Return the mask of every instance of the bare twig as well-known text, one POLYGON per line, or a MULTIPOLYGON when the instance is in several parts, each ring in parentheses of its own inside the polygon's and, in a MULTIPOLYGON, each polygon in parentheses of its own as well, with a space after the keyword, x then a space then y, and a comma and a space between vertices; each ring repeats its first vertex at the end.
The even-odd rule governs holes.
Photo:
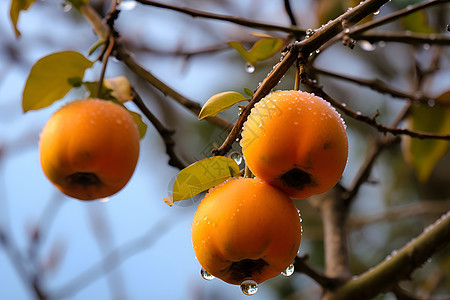
POLYGON ((290 20, 292 26, 297 26, 297 22, 291 7, 290 1, 288 0, 284 0, 284 2, 285 10, 290 20))
POLYGON ((338 279, 333 278, 329 277, 317 270, 311 266, 306 262, 308 259, 308 254, 303 256, 296 256, 294 263, 294 268, 295 272, 299 272, 304 274, 308 276, 318 283, 322 288, 331 290, 336 287, 338 283, 338 279))
POLYGON ((442 201, 430 201, 422 201, 415 203, 400 206, 396 207, 391 207, 384 212, 369 215, 359 216, 354 216, 349 219, 349 228, 356 229, 362 227, 366 225, 384 221, 394 221, 402 219, 407 218, 418 216, 434 214, 440 215, 446 211, 450 210, 450 200, 442 201))
POLYGON ((169 157, 169 165, 176 167, 180 170, 187 166, 177 155, 174 150, 175 143, 171 136, 175 133, 174 132, 166 128, 153 114, 144 103, 138 93, 133 89, 133 101, 140 110, 152 124, 158 132, 162 138, 165 144, 166 148, 166 152, 169 157))
POLYGON ((381 41, 386 42, 395 42, 408 44, 415 45, 419 44, 436 45, 441 45, 446 46, 450 45, 450 38, 448 35, 438 34, 428 34, 408 32, 404 33, 390 32, 372 31, 361 35, 357 34, 350 35, 353 38, 359 40, 365 40, 369 42, 373 43, 381 41))
POLYGON ((142 4, 167 9, 180 12, 189 15, 193 17, 200 17, 209 19, 225 21, 240 25, 247 27, 259 29, 278 31, 286 32, 291 33, 297 35, 305 35, 305 30, 298 28, 294 26, 288 27, 276 25, 250 20, 243 18, 212 13, 202 11, 189 8, 172 5, 150 0, 138 0, 136 1, 142 4))
POLYGON ((415 102, 421 102, 427 104, 431 100, 437 101, 434 98, 424 95, 421 93, 409 93, 401 91, 393 87, 378 79, 363 79, 363 78, 346 75, 315 67, 312 70, 324 75, 347 81, 355 83, 369 88, 383 94, 388 94, 395 98, 408 99, 415 102))

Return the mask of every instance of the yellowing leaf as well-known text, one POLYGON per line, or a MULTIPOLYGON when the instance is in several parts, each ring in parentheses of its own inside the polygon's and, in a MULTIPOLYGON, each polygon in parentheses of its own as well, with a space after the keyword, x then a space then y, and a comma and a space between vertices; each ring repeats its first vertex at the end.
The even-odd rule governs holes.
POLYGON ((107 79, 104 80, 104 86, 111 90, 110 94, 116 99, 122 103, 133 99, 133 96, 131 94, 131 87, 130 83, 127 78, 123 76, 107 79))
MULTIPOLYGON (((420 181, 425 182, 431 174, 435 166, 448 150, 450 142, 445 140, 429 139, 413 139, 408 137, 404 139, 403 150, 405 157, 415 170, 420 181)), ((450 106, 439 104, 440 101, 450 104, 450 91, 448 91, 437 98, 437 103, 433 108, 423 104, 412 107, 409 119, 410 129, 434 133, 446 134, 450 134, 450 106)))
POLYGON ((223 92, 215 95, 208 99, 206 103, 203 106, 199 114, 198 119, 201 120, 207 117, 217 115, 218 113, 227 109, 234 105, 234 104, 247 99, 242 95, 237 92, 230 91, 226 92, 223 92))
POLYGON ((436 31, 432 29, 428 23, 427 17, 425 11, 421 10, 423 11, 418 11, 408 15, 402 18, 401 21, 405 27, 405 29, 409 30, 413 32, 424 33, 432 33, 436 31))
POLYGON ((228 179, 239 174, 239 167, 233 159, 222 156, 215 156, 198 161, 180 171, 173 185, 173 201, 177 201, 191 198, 196 195, 227 180, 228 179))
POLYGON ((256 42, 250 50, 246 50, 240 42, 231 41, 227 43, 236 50, 246 61, 252 65, 254 65, 258 62, 268 59, 273 56, 283 47, 284 43, 283 39, 277 38, 262 38, 256 42))
POLYGON ((18 38, 21 34, 17 27, 18 20, 20 12, 23 10, 27 10, 35 1, 36 0, 11 0, 10 13, 10 18, 12 22, 15 32, 15 33, 18 38))
POLYGON ((35 63, 31 70, 26 82, 23 94, 22 104, 24 112, 40 109, 49 106, 54 102, 64 97, 73 87, 70 82, 76 77, 83 78, 86 69, 92 67, 93 63, 78 52, 72 51, 66 51, 62 52, 54 53, 42 58, 35 63))
POLYGON ((132 111, 129 111, 138 127, 139 135, 140 133, 140 138, 143 138, 145 135, 147 128, 148 127, 146 123, 143 122, 142 117, 140 114, 132 111))

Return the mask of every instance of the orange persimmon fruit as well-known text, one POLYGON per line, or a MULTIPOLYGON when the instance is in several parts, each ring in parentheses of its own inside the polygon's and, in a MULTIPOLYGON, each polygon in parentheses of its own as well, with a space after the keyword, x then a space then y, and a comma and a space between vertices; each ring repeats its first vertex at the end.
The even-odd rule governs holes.
POLYGON ((278 91, 268 95, 260 101, 256 103, 243 127, 241 143, 244 158, 251 171, 259 178, 284 191, 288 196, 299 199, 322 193, 332 188, 340 179, 347 163, 348 151, 348 143, 345 124, 340 115, 328 102, 313 94, 300 91, 278 91))
POLYGON ((95 99, 82 99, 68 103, 51 116, 41 132, 39 146, 41 165, 44 173, 49 180, 66 195, 82 200, 90 200, 108 197, 118 192, 127 184, 133 173, 138 160, 139 152, 139 132, 131 114, 124 108, 110 101, 95 99))
POLYGON ((252 280, 259 283, 278 275, 292 263, 296 256, 299 248, 301 237, 301 222, 298 210, 291 199, 281 191, 258 179, 240 178, 230 180, 211 189, 199 205, 195 214, 192 225, 192 242, 197 259, 206 272, 228 283, 240 285, 245 280, 252 280))

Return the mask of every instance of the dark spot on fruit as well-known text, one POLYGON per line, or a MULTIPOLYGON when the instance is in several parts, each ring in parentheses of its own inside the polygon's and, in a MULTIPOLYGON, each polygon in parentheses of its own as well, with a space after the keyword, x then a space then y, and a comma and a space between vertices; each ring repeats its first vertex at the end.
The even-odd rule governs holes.
POLYGON ((312 175, 298 168, 293 168, 277 178, 277 180, 281 180, 284 185, 289 187, 293 187, 299 190, 303 190, 305 186, 311 185, 313 184, 312 175))
POLYGON ((101 184, 101 182, 99 178, 98 178, 96 174, 89 172, 76 172, 66 177, 67 182, 71 185, 80 185, 84 187, 93 186, 91 185, 97 186, 101 184))
POLYGON ((265 260, 261 259, 255 260, 249 259, 245 259, 240 261, 234 262, 231 265, 228 269, 231 275, 231 279, 236 282, 241 282, 246 279, 251 278, 254 274, 261 273, 269 264, 265 260))

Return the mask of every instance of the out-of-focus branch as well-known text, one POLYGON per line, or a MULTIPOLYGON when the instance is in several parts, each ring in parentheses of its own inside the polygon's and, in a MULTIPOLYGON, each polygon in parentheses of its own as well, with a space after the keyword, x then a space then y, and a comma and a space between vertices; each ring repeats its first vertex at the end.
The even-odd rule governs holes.
POLYGON ((380 213, 361 216, 354 216, 349 219, 349 227, 352 229, 356 229, 362 227, 366 225, 371 224, 378 222, 389 221, 394 221, 402 219, 425 215, 435 214, 440 215, 446 211, 450 210, 450 199, 445 201, 421 201, 416 203, 404 205, 396 207, 392 207, 388 210, 380 213))
POLYGON ((450 211, 440 217, 436 222, 429 226, 417 237, 413 239, 401 249, 389 256, 382 262, 356 278, 349 281, 342 286, 336 289, 333 294, 333 299, 369 299, 380 293, 390 289, 400 281, 408 278, 416 269, 420 267, 435 253, 450 243, 449 237, 450 235, 450 211))
POLYGON ((427 1, 413 5, 409 5, 405 8, 392 13, 384 17, 380 18, 374 19, 362 25, 352 28, 348 33, 351 37, 356 36, 361 33, 388 23, 415 12, 426 8, 431 6, 444 4, 450 2, 450 0, 431 0, 427 1))
POLYGON ((308 276, 318 283, 320 286, 326 289, 334 289, 337 285, 338 281, 334 278, 331 278, 322 273, 311 266, 306 262, 308 259, 308 255, 303 255, 305 256, 297 256, 295 259, 294 264, 294 268, 295 272, 299 272, 304 274, 308 276))
POLYGON ((450 45, 450 38, 448 35, 438 34, 428 34, 408 32, 403 32, 399 33, 395 32, 390 32, 372 31, 361 35, 357 34, 350 35, 351 37, 357 40, 365 40, 369 42, 373 43, 381 41, 386 42, 395 42, 408 44, 415 45, 421 44, 434 45, 441 45, 446 46, 450 45))
POLYGON ((142 4, 176 11, 182 13, 187 14, 193 17, 200 17, 209 19, 225 21, 240 25, 251 28, 262 29, 266 30, 279 31, 291 33, 297 35, 304 35, 306 31, 295 26, 288 27, 250 20, 243 18, 212 13, 202 11, 190 8, 167 4, 155 1, 149 0, 135 0, 142 4))
POLYGON ((67 298, 75 294, 101 278, 106 274, 114 270, 130 258, 135 255, 151 246, 177 223, 175 220, 179 220, 179 217, 171 216, 163 218, 154 225, 146 232, 142 235, 122 245, 111 251, 98 262, 58 289, 57 289, 50 295, 52 299, 56 299, 67 298))
POLYGON ((3 246, 4 249, 11 262, 22 279, 25 285, 29 287, 36 297, 36 298, 40 300, 44 300, 48 299, 46 292, 44 291, 39 283, 39 277, 32 273, 26 268, 24 264, 26 261, 24 257, 6 232, 4 232, 0 227, 0 246, 3 246))
POLYGON ((393 87, 378 79, 363 79, 363 78, 346 75, 315 67, 312 70, 321 74, 343 80, 355 83, 359 85, 364 86, 383 94, 388 94, 395 98, 408 99, 415 102, 420 102, 427 103, 431 100, 436 101, 434 98, 424 95, 421 93, 409 93, 401 91, 393 87))
POLYGON ((285 10, 290 20, 291 25, 296 26, 297 26, 297 22, 291 7, 290 0, 284 0, 284 4, 285 10))

